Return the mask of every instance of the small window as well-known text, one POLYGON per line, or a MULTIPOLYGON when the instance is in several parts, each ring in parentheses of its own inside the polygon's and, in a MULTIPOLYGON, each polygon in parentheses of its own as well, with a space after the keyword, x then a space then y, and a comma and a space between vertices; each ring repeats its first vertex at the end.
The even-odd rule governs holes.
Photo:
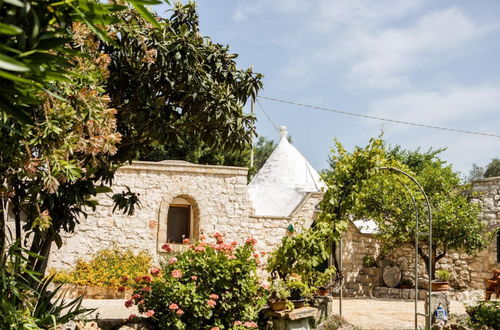
POLYGON ((168 213, 167 228, 167 242, 172 243, 182 243, 184 238, 190 238, 191 228, 191 209, 189 205, 170 205, 168 213))

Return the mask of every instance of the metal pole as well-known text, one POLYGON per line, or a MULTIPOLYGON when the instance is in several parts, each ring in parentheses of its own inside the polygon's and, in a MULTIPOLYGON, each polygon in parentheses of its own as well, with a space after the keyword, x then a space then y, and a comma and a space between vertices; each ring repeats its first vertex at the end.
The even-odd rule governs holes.
MULTIPOLYGON (((428 288, 428 293, 427 300, 428 306, 427 311, 423 314, 426 316, 426 320, 429 327, 431 326, 432 318, 431 298, 432 288, 431 283, 432 261, 432 209, 427 195, 422 187, 419 183, 414 177, 402 170, 392 167, 380 167, 380 169, 385 169, 393 171, 404 175, 414 182, 417 186, 424 197, 426 203, 428 214, 429 234, 428 232, 429 252, 429 260, 428 271, 429 275, 428 288)), ((417 260, 418 252, 418 239, 419 233, 417 230, 416 235, 416 274, 418 274, 418 258, 417 260)), ((416 303, 417 305, 418 283, 418 278, 415 279, 416 291, 416 303)), ((417 317, 418 313, 415 314, 415 320, 417 317)))
POLYGON ((344 282, 343 275, 343 261, 342 263, 343 257, 343 240, 341 236, 339 243, 339 269, 341 278, 340 279, 340 283, 339 302, 339 315, 342 316, 342 310, 343 292, 343 280, 344 282))
MULTIPOLYGON (((253 138, 253 134, 252 137, 251 147, 250 160, 250 168, 251 170, 254 166, 254 151, 253 138)), ((252 96, 251 103, 251 111, 252 117, 254 114, 254 105, 255 101, 253 97, 252 96)))

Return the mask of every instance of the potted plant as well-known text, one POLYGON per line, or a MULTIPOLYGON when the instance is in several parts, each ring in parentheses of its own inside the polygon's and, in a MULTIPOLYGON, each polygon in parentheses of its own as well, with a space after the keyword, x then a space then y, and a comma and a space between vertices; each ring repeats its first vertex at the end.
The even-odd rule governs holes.
POLYGON ((402 278, 400 282, 399 288, 400 287, 402 289, 411 289, 413 286, 413 281, 411 279, 407 278, 402 278))
POLYGON ((308 282, 313 287, 317 288, 317 291, 315 292, 316 296, 326 296, 330 293, 328 287, 332 284, 332 280, 336 272, 335 267, 331 266, 326 269, 327 270, 321 271, 314 271, 308 274, 308 282))
POLYGON ((272 283, 269 288, 268 295, 268 304, 270 308, 274 311, 279 311, 287 309, 287 303, 291 293, 284 280, 280 279, 275 279, 272 283))
POLYGON ((299 308, 303 307, 307 298, 311 298, 316 289, 309 287, 307 283, 303 282, 300 278, 296 277, 291 277, 286 281, 286 285, 290 291, 290 301, 293 303, 295 308, 299 308))
POLYGON ((431 283, 432 291, 445 291, 449 290, 449 286, 450 272, 446 270, 438 270, 436 271, 437 279, 432 281, 431 283))

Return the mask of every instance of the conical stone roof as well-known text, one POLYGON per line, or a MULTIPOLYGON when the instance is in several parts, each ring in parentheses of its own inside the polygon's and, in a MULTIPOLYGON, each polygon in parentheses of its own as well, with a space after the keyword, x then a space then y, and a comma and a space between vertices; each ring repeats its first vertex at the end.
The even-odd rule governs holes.
POLYGON ((267 216, 289 216, 296 207, 308 192, 317 192, 322 191, 322 188, 326 188, 319 175, 302 154, 292 145, 287 141, 287 132, 286 127, 280 126, 280 133, 281 138, 279 144, 253 179, 248 187, 250 198, 252 200, 256 215, 267 216))

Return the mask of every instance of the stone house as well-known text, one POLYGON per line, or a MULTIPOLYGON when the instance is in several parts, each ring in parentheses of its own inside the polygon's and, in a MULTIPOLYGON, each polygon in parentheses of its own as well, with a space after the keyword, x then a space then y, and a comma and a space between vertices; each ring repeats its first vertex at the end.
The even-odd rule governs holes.
MULTIPOLYGON (((182 238, 196 240, 203 234, 223 233, 226 240, 235 240, 242 243, 251 236, 257 239, 257 247, 259 251, 271 252, 280 242, 290 224, 297 228, 308 227, 312 224, 325 187, 318 174, 296 148, 288 142, 286 128, 281 127, 279 144, 251 182, 247 184, 247 168, 223 166, 201 165, 175 160, 152 162, 138 161, 123 167, 117 172, 113 187, 113 192, 121 192, 127 187, 140 194, 141 205, 132 216, 112 212, 113 205, 110 197, 105 195, 99 196, 99 207, 78 225, 75 233, 63 235, 64 243, 61 249, 53 248, 48 267, 59 268, 73 267, 77 258, 86 258, 97 251, 114 245, 148 251, 156 258, 164 253, 160 246, 168 242, 177 251, 182 250, 182 238)), ((344 236, 343 265, 345 280, 345 291, 347 295, 373 295, 378 286, 383 286, 382 267, 389 263, 398 265, 401 269, 403 278, 413 279, 414 252, 412 247, 403 247, 386 255, 383 262, 379 262, 377 267, 365 267, 362 260, 366 256, 379 257, 380 245, 375 235, 375 226, 372 222, 353 221, 344 236)), ((500 236, 497 235, 489 248, 473 256, 452 252, 439 261, 438 267, 452 272, 452 284, 455 288, 482 289, 484 280, 489 277, 491 268, 500 268, 500 236)), ((500 229, 500 177, 475 181, 473 189, 484 193, 484 205, 482 216, 489 224, 492 230, 500 229)), ((420 262, 420 274, 425 274, 424 265, 420 262)))
POLYGON ((156 258, 163 253, 162 244, 169 243, 177 252, 183 249, 182 238, 197 240, 202 234, 211 235, 216 232, 224 233, 225 240, 243 242, 250 236, 257 239, 257 250, 270 252, 281 240, 290 224, 309 226, 314 218, 317 204, 322 200, 321 190, 324 186, 318 174, 296 148, 288 142, 286 128, 281 127, 279 144, 251 183, 247 185, 247 168, 223 166, 200 165, 174 160, 155 162, 138 161, 123 167, 117 172, 113 186, 113 192, 121 192, 127 187, 140 194, 141 205, 132 216, 112 212, 113 205, 110 196, 104 195, 99 196, 99 207, 80 223, 73 234, 65 234, 62 249, 53 248, 49 262, 49 268, 68 268, 74 266, 77 258, 85 258, 97 251, 114 245, 148 251, 156 258))

